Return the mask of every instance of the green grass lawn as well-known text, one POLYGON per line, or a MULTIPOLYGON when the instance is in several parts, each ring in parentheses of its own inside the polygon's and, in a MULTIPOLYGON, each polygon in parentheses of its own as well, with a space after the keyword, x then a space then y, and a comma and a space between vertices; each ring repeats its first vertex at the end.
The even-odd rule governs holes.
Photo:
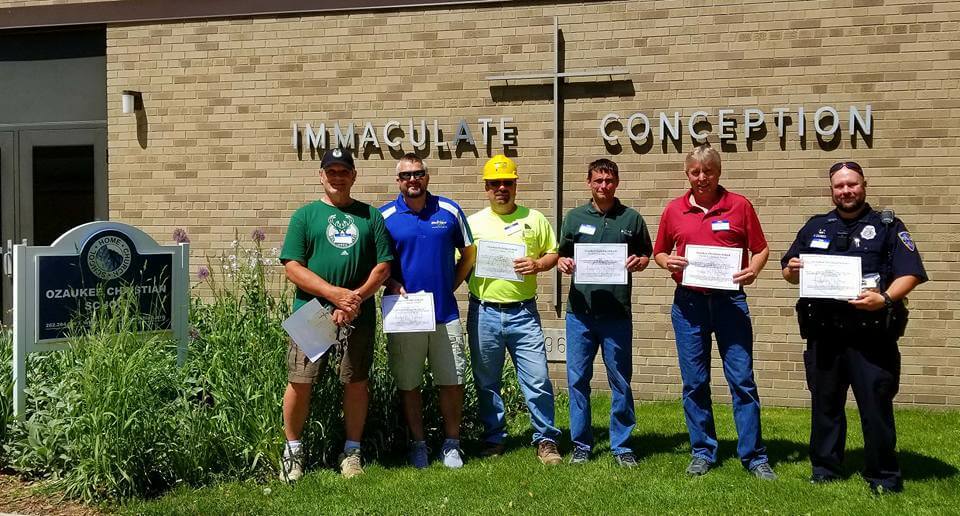
MULTIPOLYGON (((274 481, 265 484, 229 483, 197 490, 181 488, 155 500, 133 502, 118 509, 122 512, 141 514, 342 514, 373 513, 402 514, 463 514, 467 513, 582 514, 960 514, 960 412, 900 410, 897 415, 900 454, 906 485, 901 495, 874 496, 857 473, 864 462, 857 410, 850 410, 846 480, 826 485, 810 485, 806 446, 809 428, 809 410, 764 408, 763 431, 771 460, 780 479, 774 483, 755 480, 741 465, 735 454, 735 432, 729 406, 715 407, 720 441, 720 464, 703 478, 689 478, 683 473, 689 459, 689 446, 679 403, 642 403, 637 406, 638 423, 632 442, 640 466, 633 470, 618 469, 610 456, 606 432, 609 400, 595 398, 594 425, 599 444, 590 465, 547 467, 537 461, 523 420, 513 424, 509 452, 501 458, 470 460, 461 471, 449 471, 437 462, 423 472, 406 467, 399 456, 396 464, 368 464, 364 476, 346 482, 331 470, 312 471, 293 487, 274 481)), ((476 456, 476 446, 466 445, 468 458, 476 456)), ((565 412, 559 415, 561 428, 567 428, 565 412)), ((561 450, 569 455, 569 441, 562 442, 561 450)))

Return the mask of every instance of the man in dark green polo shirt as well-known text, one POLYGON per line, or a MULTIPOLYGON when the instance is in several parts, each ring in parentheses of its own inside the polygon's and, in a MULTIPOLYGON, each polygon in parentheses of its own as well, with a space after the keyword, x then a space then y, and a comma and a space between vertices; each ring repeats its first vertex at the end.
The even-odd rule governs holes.
MULTIPOLYGON (((295 311, 315 298, 330 311, 332 320, 347 338, 339 363, 340 380, 344 384, 343 409, 346 441, 340 463, 342 476, 349 478, 362 473, 360 445, 369 403, 369 373, 374 358, 374 336, 376 325, 376 305, 373 297, 390 273, 390 262, 393 258, 389 234, 379 210, 351 197, 351 190, 357 176, 353 158, 348 149, 335 148, 326 152, 321 162, 320 178, 325 192, 320 199, 301 207, 292 215, 280 256, 288 279, 297 286, 293 307, 295 311)), ((287 356, 288 382, 283 401, 284 429, 287 443, 281 465, 281 479, 289 482, 299 479, 304 471, 300 437, 309 413, 312 386, 333 353, 328 352, 313 363, 291 340, 287 356)))
POLYGON ((600 159, 588 165, 587 184, 593 197, 589 202, 570 211, 564 218, 560 236, 558 268, 564 273, 573 275, 567 304, 566 325, 567 376, 570 401, 570 428, 574 447, 571 464, 588 462, 594 441, 592 433, 590 399, 593 364, 597 351, 601 349, 612 397, 610 424, 610 446, 617 463, 625 467, 636 466, 635 456, 627 444, 636 421, 631 387, 632 353, 631 273, 647 268, 652 250, 650 235, 642 216, 635 210, 624 206, 615 196, 619 181, 618 167, 612 160, 600 159))

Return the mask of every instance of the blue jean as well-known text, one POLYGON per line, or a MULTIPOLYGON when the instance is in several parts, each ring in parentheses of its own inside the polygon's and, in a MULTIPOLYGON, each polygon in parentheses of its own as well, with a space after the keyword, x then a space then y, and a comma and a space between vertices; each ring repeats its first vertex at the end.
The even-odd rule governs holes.
POLYGON ((484 428, 482 438, 489 443, 502 443, 507 436, 504 404, 501 397, 502 375, 506 352, 508 351, 515 366, 520 387, 526 402, 534 430, 533 443, 545 440, 557 442, 561 433, 555 426, 555 413, 553 388, 549 378, 543 332, 535 301, 531 300, 518 307, 501 309, 483 305, 471 299, 467 316, 468 336, 474 379, 477 387, 480 418, 484 428))
POLYGON ((769 461, 761 435, 760 402, 753 372, 752 357, 753 337, 751 320, 745 294, 740 291, 712 291, 708 293, 699 292, 677 286, 671 312, 683 385, 682 401, 693 455, 714 463, 717 457, 717 441, 712 408, 710 386, 712 334, 716 335, 717 345, 732 398, 734 420, 738 435, 737 452, 744 466, 750 469, 769 461))
POLYGON ((594 360, 599 349, 602 355, 612 396, 609 431, 611 451, 616 455, 633 451, 626 445, 636 422, 633 398, 630 383, 632 375, 632 321, 628 318, 599 318, 586 314, 568 313, 566 315, 566 345, 567 373, 570 402, 570 425, 572 441, 577 448, 590 450, 594 443, 591 416, 590 399, 594 360))

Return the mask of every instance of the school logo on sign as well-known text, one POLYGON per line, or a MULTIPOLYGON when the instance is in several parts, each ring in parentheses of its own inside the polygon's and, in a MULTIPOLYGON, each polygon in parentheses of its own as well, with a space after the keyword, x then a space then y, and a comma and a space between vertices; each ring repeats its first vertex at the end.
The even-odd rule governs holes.
POLYGON ((132 259, 132 251, 127 242, 118 236, 108 235, 96 239, 90 246, 86 261, 91 273, 101 280, 112 280, 120 277, 129 269, 132 259))
POLYGON ((328 225, 326 233, 329 242, 336 247, 340 249, 346 249, 352 247, 357 242, 359 235, 359 230, 354 221, 353 217, 345 214, 342 218, 335 214, 328 217, 328 225))

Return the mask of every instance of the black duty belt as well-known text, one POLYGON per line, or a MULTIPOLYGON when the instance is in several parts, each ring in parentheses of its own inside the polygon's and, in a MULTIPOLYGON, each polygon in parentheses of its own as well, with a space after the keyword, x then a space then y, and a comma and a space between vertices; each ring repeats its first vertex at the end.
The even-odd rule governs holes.
POLYGON ((523 301, 502 303, 498 302, 485 301, 478 298, 471 294, 468 299, 472 302, 477 303, 483 306, 501 310, 518 308, 527 303, 531 302, 536 298, 531 298, 523 301))

